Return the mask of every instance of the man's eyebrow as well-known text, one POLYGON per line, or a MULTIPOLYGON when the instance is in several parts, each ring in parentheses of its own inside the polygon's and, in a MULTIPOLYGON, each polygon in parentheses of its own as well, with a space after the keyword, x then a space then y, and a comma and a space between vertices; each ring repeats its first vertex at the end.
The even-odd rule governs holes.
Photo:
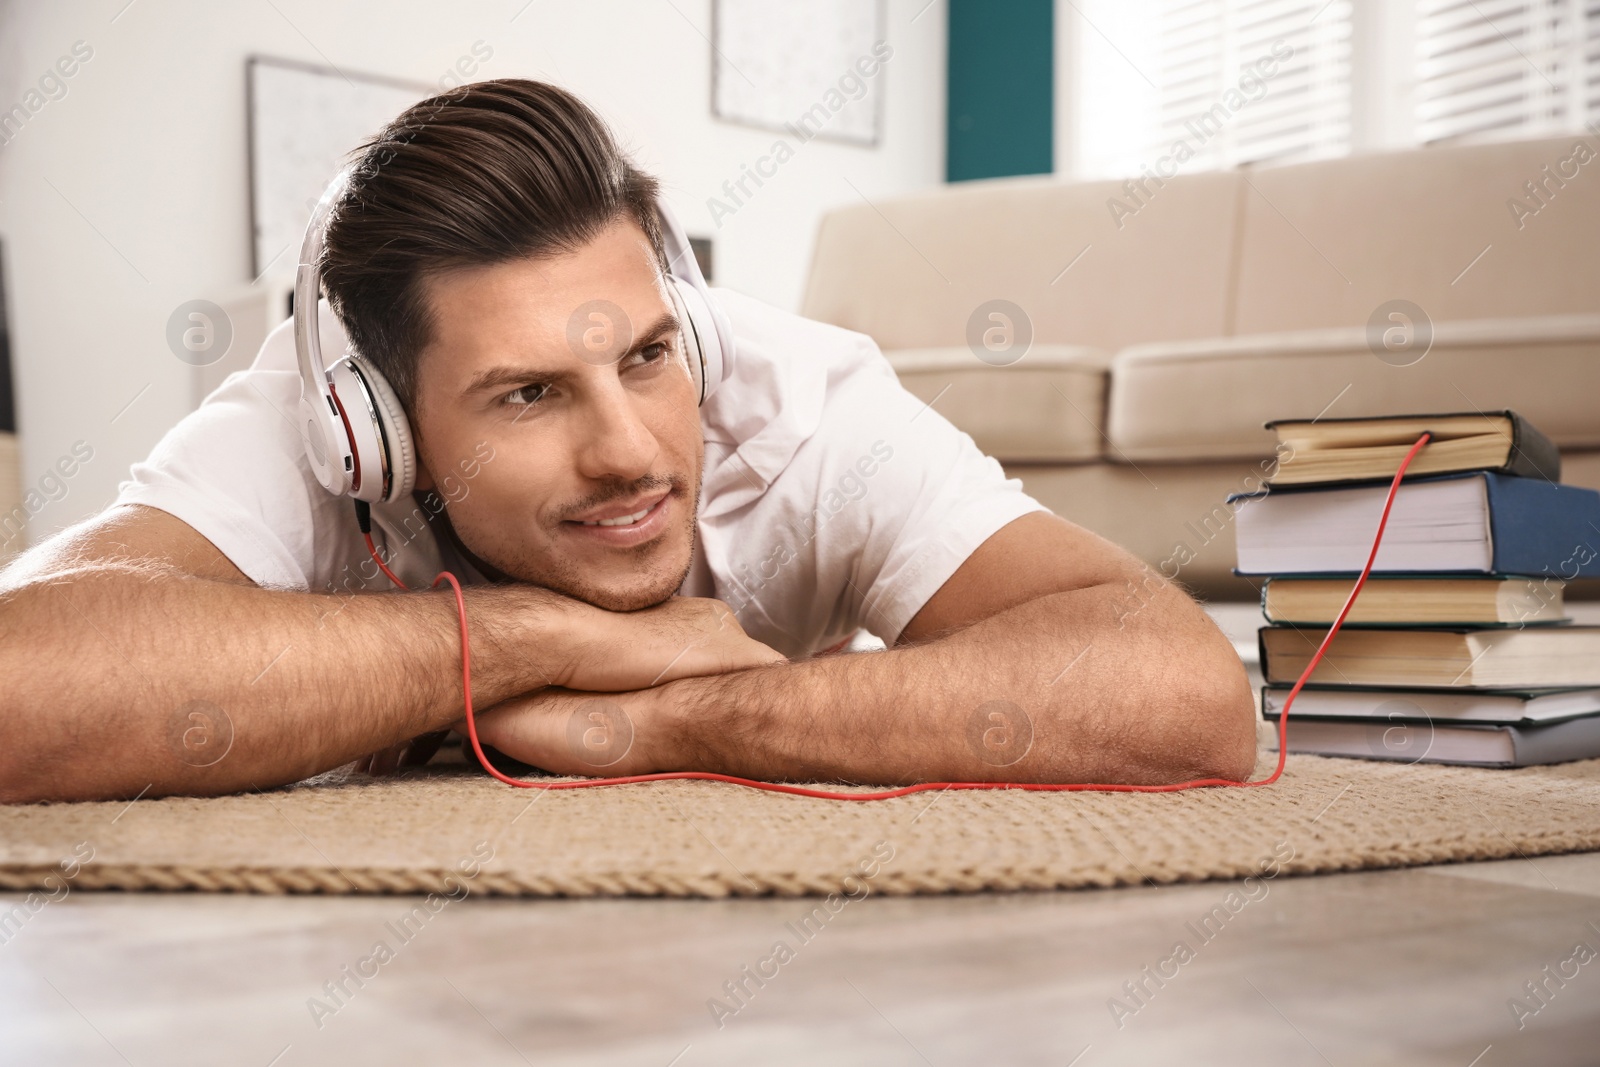
POLYGON ((535 384, 552 381, 564 376, 564 372, 554 371, 528 366, 501 365, 482 371, 472 379, 462 393, 462 397, 469 397, 478 393, 507 386, 535 384))
MULTIPOLYGON (((505 364, 489 368, 474 375, 460 395, 467 397, 495 388, 554 382, 569 376, 569 371, 538 366, 505 364)), ((629 347, 615 362, 620 362, 647 346, 658 342, 662 336, 679 328, 678 318, 671 312, 666 311, 630 343, 629 347)))

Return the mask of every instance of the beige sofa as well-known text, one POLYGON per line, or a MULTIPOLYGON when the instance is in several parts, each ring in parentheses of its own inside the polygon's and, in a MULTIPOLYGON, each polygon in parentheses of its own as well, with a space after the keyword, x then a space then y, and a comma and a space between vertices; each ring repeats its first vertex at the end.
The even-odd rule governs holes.
POLYGON ((1512 408, 1525 414, 1562 446, 1565 481, 1600 489, 1600 158, 1591 138, 1421 150, 1221 173, 1180 174, 1162 183, 1067 183, 1035 178, 977 182, 898 199, 851 204, 823 218, 803 304, 804 314, 873 335, 907 386, 962 428, 1053 510, 1130 548, 1153 565, 1177 560, 1179 579, 1213 598, 1252 599, 1254 586, 1230 574, 1235 552, 1227 494, 1256 487, 1274 452, 1265 419, 1512 408), (1011 322, 988 315, 996 299, 1016 305, 1011 322))

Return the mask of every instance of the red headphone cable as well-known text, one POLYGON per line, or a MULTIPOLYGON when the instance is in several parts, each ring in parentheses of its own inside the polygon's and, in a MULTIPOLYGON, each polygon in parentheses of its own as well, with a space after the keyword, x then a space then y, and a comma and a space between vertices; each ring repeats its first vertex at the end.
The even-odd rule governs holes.
MULTIPOLYGON (((465 715, 470 743, 481 764, 495 778, 513 787, 555 790, 598 787, 680 779, 719 781, 756 789, 822 799, 849 801, 885 800, 923 791, 953 789, 1010 789, 1049 792, 1070 791, 1165 793, 1204 787, 1257 787, 1277 783, 1286 767, 1288 716, 1293 701, 1307 682, 1345 620, 1372 569, 1399 486, 1412 460, 1431 438, 1431 432, 1423 432, 1402 460, 1389 488, 1367 560, 1344 605, 1284 703, 1278 719, 1278 757, 1275 771, 1257 782, 1210 778, 1163 785, 1080 783, 929 782, 874 792, 838 792, 748 779, 711 772, 668 772, 552 783, 545 783, 515 779, 494 768, 485 756, 477 734, 470 687, 470 659, 466 609, 460 583, 452 572, 440 572, 430 588, 447 579, 455 591, 460 627, 465 715)), ((382 571, 401 589, 408 589, 379 558, 370 533, 370 513, 367 504, 357 501, 358 518, 370 553, 382 571)))

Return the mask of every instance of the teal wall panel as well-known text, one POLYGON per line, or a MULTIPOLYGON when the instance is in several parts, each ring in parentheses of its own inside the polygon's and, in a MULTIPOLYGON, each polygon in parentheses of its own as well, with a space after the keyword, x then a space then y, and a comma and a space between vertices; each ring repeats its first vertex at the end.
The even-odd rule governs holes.
POLYGON ((947 158, 945 179, 950 182, 1000 176, 1047 173, 1053 171, 1054 91, 1054 0, 948 0, 947 158))

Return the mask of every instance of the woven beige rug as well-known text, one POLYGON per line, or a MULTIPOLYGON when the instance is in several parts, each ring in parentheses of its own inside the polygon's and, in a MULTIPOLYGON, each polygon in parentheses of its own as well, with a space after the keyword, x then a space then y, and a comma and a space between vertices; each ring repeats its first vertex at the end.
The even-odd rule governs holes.
POLYGON ((1600 849, 1600 759, 1513 772, 1293 756, 1283 780, 1268 788, 1200 790, 1166 795, 946 791, 866 804, 813 800, 706 782, 676 782, 550 793, 516 790, 460 768, 427 768, 400 778, 325 780, 284 790, 219 798, 0 807, 0 888, 61 894, 71 889, 218 890, 269 893, 421 893, 550 896, 628 895, 690 897, 899 894, 1066 888, 1336 871, 1600 849))

